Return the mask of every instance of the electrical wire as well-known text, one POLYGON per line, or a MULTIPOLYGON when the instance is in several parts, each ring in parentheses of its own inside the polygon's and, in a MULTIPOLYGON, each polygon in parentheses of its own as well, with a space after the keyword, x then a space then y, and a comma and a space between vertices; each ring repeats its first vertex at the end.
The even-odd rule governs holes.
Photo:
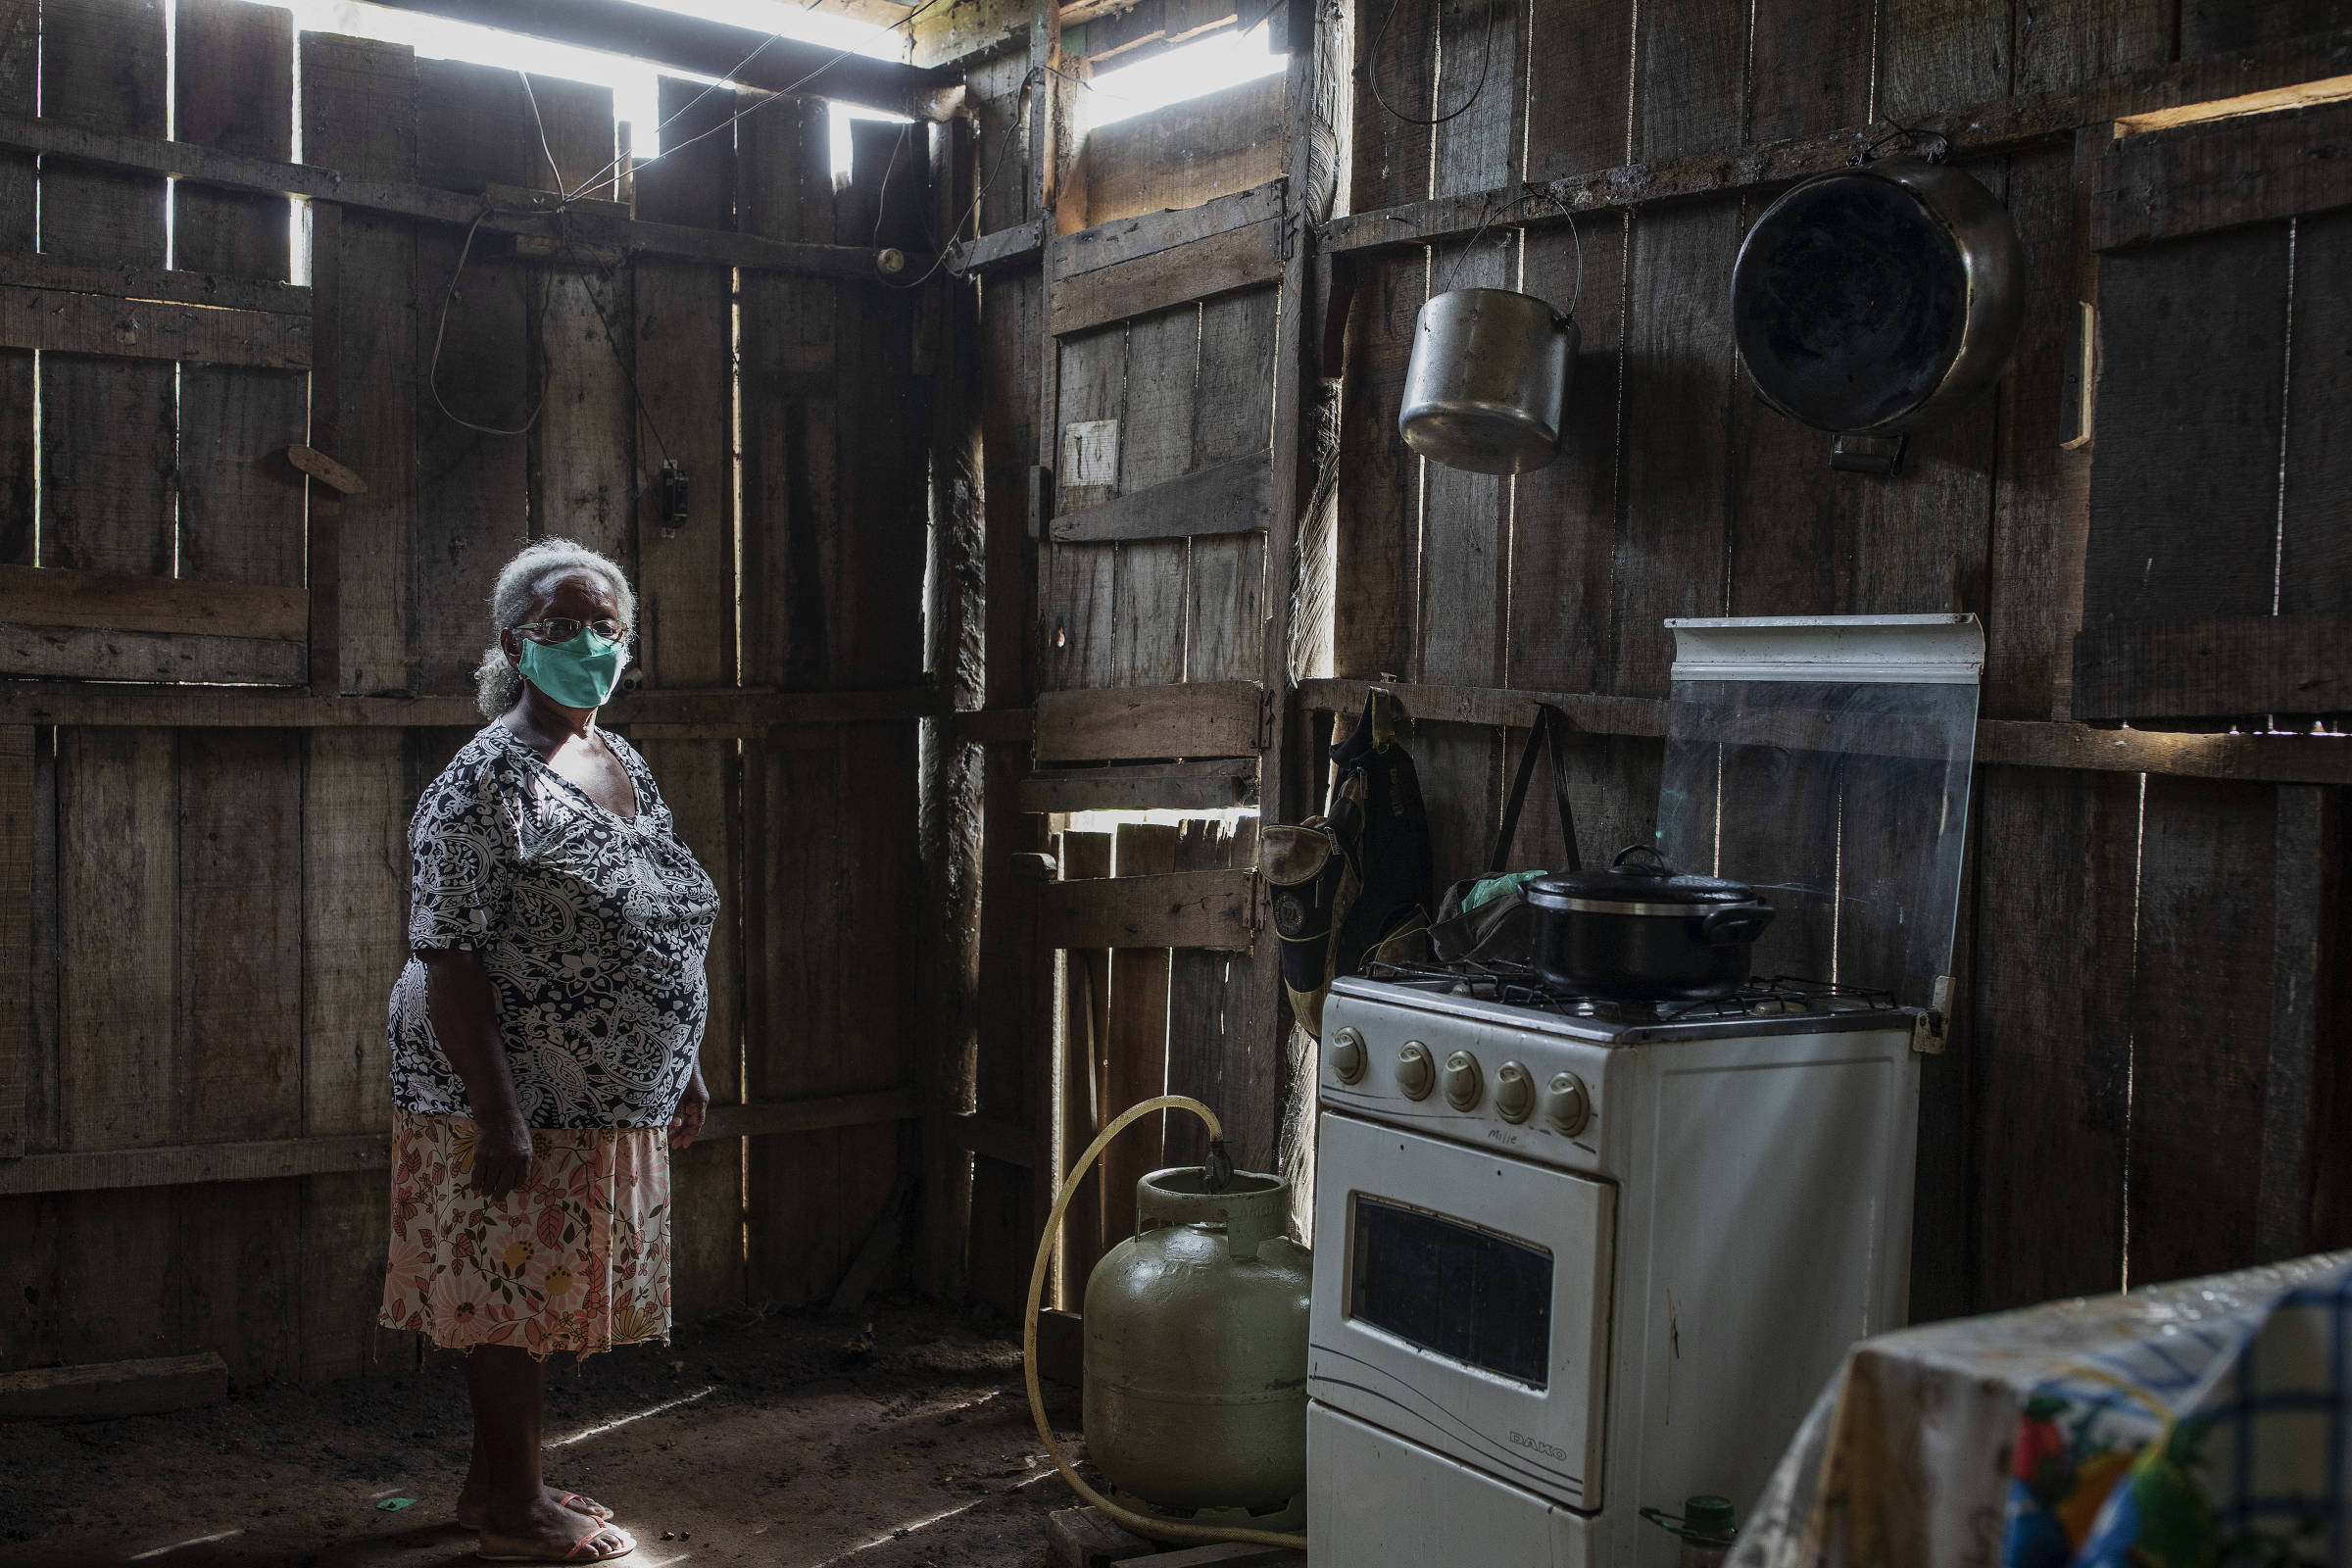
MULTIPOLYGON (((1022 116, 1016 112, 1001 139, 995 169, 983 176, 969 208, 948 237, 948 243, 937 245, 937 253, 931 267, 920 276, 906 283, 880 278, 884 286, 904 290, 920 287, 949 264, 957 237, 967 223, 973 226, 975 239, 978 235, 978 219, 985 198, 1010 160, 1011 144, 1021 125, 1022 116)), ((1032 93, 1050 68, 1032 68, 1016 89, 1016 95, 1024 100, 1032 93)), ((881 219, 881 209, 878 203, 876 225, 877 239, 881 219)), ((886 170, 882 192, 886 198, 889 173, 886 170)), ((964 275, 964 269, 952 269, 957 276, 964 275)))
MULTIPOLYGON (((1377 105, 1399 122, 1416 126, 1433 126, 1445 123, 1463 115, 1480 100, 1487 81, 1491 65, 1496 19, 1491 12, 1484 37, 1479 74, 1469 95, 1460 106, 1443 115, 1437 115, 1436 89, 1433 81, 1432 119, 1404 114, 1388 103, 1380 90, 1377 78, 1381 50, 1402 0, 1392 0, 1370 49, 1367 63, 1363 70, 1363 77, 1377 105)), ((1437 17, 1437 41, 1441 55, 1443 47, 1443 11, 1437 17)))
POLYGON ((521 424, 512 428, 491 426, 463 417, 450 409, 443 397, 437 376, 450 309, 479 227, 494 212, 487 203, 467 227, 458 260, 445 290, 437 322, 427 380, 434 403, 444 416, 454 423, 478 433, 499 436, 516 436, 526 434, 535 424, 545 405, 547 379, 543 364, 539 398, 521 424))

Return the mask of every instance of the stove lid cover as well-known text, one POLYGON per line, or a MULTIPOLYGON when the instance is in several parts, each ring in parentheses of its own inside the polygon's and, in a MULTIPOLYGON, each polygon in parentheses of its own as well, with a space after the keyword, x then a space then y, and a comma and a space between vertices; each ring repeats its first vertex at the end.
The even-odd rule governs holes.
POLYGON ((1658 815, 1658 850, 1679 868, 1748 883, 1779 911, 1752 954, 1757 976, 1795 975, 1886 990, 1908 1007, 1939 1005, 1937 983, 1950 969, 1985 640, 1974 615, 1935 614, 1668 620, 1677 643, 1658 815))
POLYGON ((1974 614, 1908 614, 1819 617, 1668 618, 1677 645, 1672 680, 1820 681, 1978 685, 1985 660, 1983 628, 1974 614))

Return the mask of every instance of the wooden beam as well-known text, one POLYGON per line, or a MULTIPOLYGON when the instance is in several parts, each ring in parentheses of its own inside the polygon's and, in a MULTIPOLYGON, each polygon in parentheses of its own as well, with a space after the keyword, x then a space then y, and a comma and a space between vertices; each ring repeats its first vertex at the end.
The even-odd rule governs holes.
POLYGON ((300 642, 308 633, 308 597, 303 587, 186 580, 128 573, 0 565, 0 623, 238 637, 300 642))
MULTIPOLYGON (((0 148, 152 173, 165 173, 231 189, 280 194, 462 227, 480 221, 482 232, 531 239, 542 253, 561 253, 566 243, 588 251, 668 255, 734 268, 798 272, 860 281, 877 281, 873 251, 865 247, 812 244, 766 239, 757 235, 627 219, 613 203, 584 200, 559 218, 555 193, 505 188, 492 195, 460 193, 429 186, 346 175, 332 169, 243 155, 185 142, 71 127, 49 121, 0 114, 0 148)), ((910 252, 906 265, 918 271, 932 258, 910 252)))
POLYGON ((1281 220, 1266 220, 1069 277, 1055 273, 1051 284, 1051 334, 1060 336, 1244 288, 1278 281, 1283 271, 1281 220))
MULTIPOLYGON (((0 680, 0 723, 194 727, 460 726, 482 722, 471 697, 328 697, 304 694, 153 684, 0 680)), ((916 687, 867 691, 787 693, 751 689, 651 691, 619 695, 602 713, 603 720, 648 738, 715 738, 763 735, 773 729, 906 721, 937 713, 937 699, 928 688, 916 687)))
POLYGON ((1258 794, 1258 763, 1254 758, 1235 758, 1161 764, 1080 768, 1032 773, 1018 782, 1015 799, 1020 810, 1036 812, 1070 812, 1101 809, 1140 809, 1217 810, 1255 804, 1258 794))
POLYGON ((956 711, 953 716, 953 726, 956 739, 959 744, 988 745, 1013 745, 1030 743, 1037 725, 1035 710, 1023 708, 956 711))
POLYGON ((272 1179, 312 1174, 387 1169, 389 1138, 383 1133, 368 1133, 254 1142, 157 1147, 31 1155, 0 1164, 0 1195, 13 1195, 272 1179))
POLYGON ((2330 713, 2352 710, 2352 617, 2333 615, 2248 615, 2208 620, 2129 622, 2081 632, 2077 638, 2072 711, 2088 719, 2225 718, 2242 715, 2330 713))
POLYGON ((960 1112, 946 1118, 946 1127, 956 1148, 1022 1169, 1032 1168, 1036 1157, 1036 1138, 1032 1129, 974 1112, 960 1112))
POLYGON ((1039 697, 1035 745, 1037 761, 1110 760, 1162 758, 1209 758, 1254 756, 1261 727, 1262 688, 1254 681, 1053 691, 1039 697))
POLYGON ((122 298, 54 289, 0 285, 0 348, 301 369, 310 368, 312 321, 307 312, 300 316, 122 298))
POLYGON ((131 301, 157 301, 307 317, 314 311, 313 290, 305 286, 239 276, 114 264, 79 263, 34 253, 0 253, 0 285, 103 296, 131 301))
POLYGON ((625 0, 377 0, 396 9, 436 16, 649 62, 771 92, 791 91, 925 120, 945 121, 961 103, 962 73, 949 68, 924 69, 872 58, 625 0))
MULTIPOLYGON (((241 1143, 207 1144, 32 1155, 0 1162, 0 1196, 254 1180, 388 1168, 388 1135, 368 1133, 241 1143)), ((919 1097, 910 1089, 755 1104, 711 1105, 703 1136, 712 1138, 772 1136, 907 1120, 920 1115, 919 1097)))
MULTIPOLYGON (((1565 222, 1554 206, 1517 203, 1532 188, 1578 214, 1772 187, 1841 167, 1885 129, 1876 123, 1783 140, 1581 173, 1527 187, 1518 185, 1406 204, 1333 220, 1317 231, 1323 251, 1331 253, 1433 244, 1467 237, 1482 226, 1548 228, 1565 222)), ((1955 160, 1988 159, 2070 137, 2079 128, 2123 117, 2342 74, 2352 62, 2352 28, 2335 28, 2264 46, 2119 75, 2051 92, 1999 99, 1945 114, 1927 114, 1914 122, 1920 129, 1949 134, 1955 160)))
POLYGON ((2280 112, 2202 122, 2111 140, 2101 155, 2088 206, 2092 248, 2110 250, 2352 205, 2352 102, 2335 101, 2280 112))
POLYGON ((1272 515, 1273 465, 1270 451, 1227 462, 1054 517, 1050 534, 1056 544, 1071 544, 1210 536, 1261 531, 1269 527, 1272 515))
POLYGON ((1058 881, 1039 885, 1035 891, 1042 904, 1041 942, 1047 949, 1173 948, 1241 952, 1250 950, 1253 937, 1256 873, 1248 868, 1058 881))
POLYGON ((1138 215, 1109 221, 1058 237, 1054 242, 1056 276, 1068 277, 1130 262, 1282 216, 1288 181, 1280 177, 1248 190, 1221 196, 1196 207, 1138 215))
POLYGON ((968 241, 957 240, 952 249, 950 266, 957 272, 967 274, 1035 264, 1043 254, 1046 219, 1038 218, 968 241))
POLYGON ((83 1421, 166 1413, 217 1404, 228 1396, 228 1366, 220 1354, 209 1350, 189 1355, 62 1367, 48 1367, 0 1375, 0 1421, 26 1419, 83 1421))
MULTIPOLYGON (((2195 734, 2102 728, 2077 723, 1984 719, 1978 724, 1976 760, 1980 763, 2222 778, 2273 783, 2352 784, 2352 740, 2312 736, 2195 734)), ((1384 683, 1406 714, 1422 721, 1523 727, 1531 722, 1538 701, 1561 708, 1585 730, 1600 734, 1657 738, 1665 734, 1665 701, 1572 693, 1384 683)), ((1300 704, 1307 709, 1348 714, 1359 710, 1372 682, 1349 678, 1318 678, 1299 683, 1300 704)))

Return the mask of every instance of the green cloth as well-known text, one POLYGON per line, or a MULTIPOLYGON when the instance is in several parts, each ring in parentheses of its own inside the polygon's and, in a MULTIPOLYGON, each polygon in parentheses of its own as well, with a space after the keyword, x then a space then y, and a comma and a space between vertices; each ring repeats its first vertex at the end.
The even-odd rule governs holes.
POLYGON ((1481 880, 1473 885, 1462 901, 1461 912, 1466 914, 1496 898, 1514 893, 1527 881, 1547 875, 1547 871, 1543 868, 1505 873, 1481 880))

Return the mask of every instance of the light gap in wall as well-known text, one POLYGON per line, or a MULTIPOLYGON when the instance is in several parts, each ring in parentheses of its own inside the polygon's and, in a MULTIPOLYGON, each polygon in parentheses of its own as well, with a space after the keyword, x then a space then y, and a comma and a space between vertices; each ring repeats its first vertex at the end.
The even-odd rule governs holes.
POLYGON ((1272 51, 1270 23, 1260 22, 1246 33, 1234 28, 1177 46, 1140 63, 1097 72, 1084 85, 1088 90, 1079 95, 1087 127, 1099 127, 1277 74, 1286 68, 1290 56, 1272 51))

